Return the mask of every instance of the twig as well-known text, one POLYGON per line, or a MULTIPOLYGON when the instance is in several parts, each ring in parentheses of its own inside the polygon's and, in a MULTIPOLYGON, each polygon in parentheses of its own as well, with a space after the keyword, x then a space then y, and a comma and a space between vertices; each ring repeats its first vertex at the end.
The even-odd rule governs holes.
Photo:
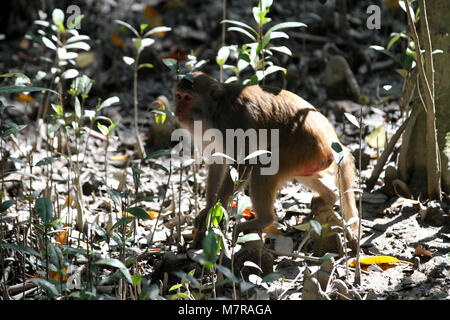
POLYGON ((414 108, 411 114, 402 124, 391 138, 388 144, 380 156, 374 168, 370 177, 366 183, 366 190, 370 191, 374 186, 379 176, 383 170, 383 168, 389 156, 392 152, 398 140, 402 134, 410 120, 410 119, 415 118, 417 112, 417 108, 414 108))
POLYGON ((316 257, 309 256, 292 253, 285 253, 274 250, 267 248, 266 249, 267 251, 275 255, 280 256, 285 256, 302 259, 309 261, 316 262, 316 263, 320 262, 320 258, 316 257))

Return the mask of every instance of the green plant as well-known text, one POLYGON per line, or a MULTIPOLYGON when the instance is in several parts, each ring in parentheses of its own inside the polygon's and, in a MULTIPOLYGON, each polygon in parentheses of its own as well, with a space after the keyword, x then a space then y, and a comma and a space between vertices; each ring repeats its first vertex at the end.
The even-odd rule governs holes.
POLYGON ((284 38, 288 39, 289 37, 286 33, 278 30, 299 27, 306 27, 305 23, 297 22, 286 22, 277 24, 271 27, 265 32, 263 30, 264 26, 272 20, 268 16, 273 0, 259 0, 258 6, 252 8, 253 16, 257 25, 256 29, 242 22, 234 20, 224 20, 220 23, 225 23, 233 25, 226 30, 231 31, 235 31, 244 35, 252 41, 241 46, 234 45, 222 47, 219 51, 216 60, 217 64, 225 69, 231 69, 235 74, 224 82, 240 81, 239 77, 241 72, 249 66, 253 69, 253 75, 249 78, 245 79, 241 82, 245 85, 257 84, 264 80, 269 74, 279 71, 286 73, 286 69, 276 65, 269 59, 276 52, 292 55, 290 49, 285 46, 278 46, 272 45, 271 41, 278 38, 284 38), (225 64, 230 55, 237 60, 236 66, 228 65, 225 64))
POLYGON ((139 132, 138 119, 138 109, 137 86, 137 79, 138 71, 143 68, 153 68, 153 65, 148 63, 143 64, 139 64, 139 59, 141 54, 145 48, 150 46, 156 41, 149 37, 156 33, 170 31, 171 28, 163 26, 153 28, 147 32, 145 31, 149 26, 146 24, 140 24, 140 32, 139 32, 129 24, 119 20, 115 20, 115 22, 131 31, 137 37, 132 39, 134 45, 136 50, 136 54, 134 58, 128 57, 125 56, 123 59, 125 63, 133 68, 133 85, 134 107, 134 119, 135 135, 137 143, 137 147, 140 158, 142 160, 147 157, 144 148, 139 132))

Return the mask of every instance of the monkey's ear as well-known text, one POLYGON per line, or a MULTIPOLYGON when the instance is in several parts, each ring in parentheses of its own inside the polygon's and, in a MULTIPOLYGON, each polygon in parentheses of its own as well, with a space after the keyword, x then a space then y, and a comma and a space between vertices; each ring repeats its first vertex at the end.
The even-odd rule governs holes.
POLYGON ((223 90, 223 89, 220 83, 214 83, 209 86, 207 90, 209 96, 213 99, 217 99, 222 96, 223 90))

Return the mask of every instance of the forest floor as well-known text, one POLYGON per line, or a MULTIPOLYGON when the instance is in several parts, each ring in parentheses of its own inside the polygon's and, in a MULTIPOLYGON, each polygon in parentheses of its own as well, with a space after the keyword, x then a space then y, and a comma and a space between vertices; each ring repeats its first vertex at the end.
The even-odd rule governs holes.
MULTIPOLYGON (((295 251, 310 235, 292 227, 310 219, 310 191, 291 181, 280 190, 275 206, 282 230, 265 236, 267 248, 286 254, 275 257, 273 271, 281 274, 283 278, 259 286, 260 290, 252 291, 250 297, 260 299, 301 299, 306 287, 311 299, 450 299, 450 195, 443 195, 443 202, 421 202, 399 197, 385 189, 383 172, 373 190, 362 194, 362 228, 361 247, 362 257, 384 255, 408 262, 369 267, 362 271, 361 285, 354 285, 354 269, 346 265, 355 257, 333 259, 325 263, 317 263, 298 258, 295 254, 313 256, 313 240, 306 241, 300 253, 295 251), (321 279, 321 271, 329 274, 321 279)), ((387 45, 390 32, 405 28, 400 12, 383 7, 382 29, 377 31, 365 29, 366 9, 370 1, 361 1, 349 11, 350 36, 343 34, 337 25, 337 14, 333 7, 320 5, 318 0, 302 8, 293 1, 276 1, 271 14, 277 22, 299 20, 308 24, 308 29, 292 33, 292 40, 287 43, 294 53, 294 58, 281 58, 278 62, 289 70, 285 80, 273 76, 271 84, 286 87, 312 103, 331 120, 342 142, 357 156, 359 147, 359 129, 345 122, 344 112, 358 116, 362 110, 365 136, 383 124, 389 138, 404 121, 399 105, 399 95, 384 99, 388 94, 381 88, 386 84, 401 86, 402 81, 388 57, 374 54, 369 45, 387 45), (325 72, 330 44, 337 46, 339 54, 347 59, 359 85, 360 91, 371 103, 362 106, 348 91, 343 97, 330 97, 324 85, 325 72), (328 19, 327 13, 335 17, 328 19)), ((84 226, 90 226, 95 239, 94 250, 103 255, 118 244, 101 241, 101 230, 115 223, 121 216, 108 193, 109 189, 133 189, 134 184, 130 161, 137 158, 133 128, 132 72, 122 61, 123 56, 132 56, 131 41, 121 34, 125 49, 111 38, 111 32, 119 29, 111 22, 117 18, 136 25, 146 20, 145 4, 135 4, 123 11, 123 5, 115 6, 106 2, 96 2, 82 8, 86 18, 82 31, 93 39, 92 52, 96 57, 82 71, 96 81, 86 105, 94 106, 98 97, 120 96, 120 104, 105 110, 104 115, 120 121, 109 144, 99 135, 91 135, 84 156, 78 160, 83 168, 80 184, 83 190, 84 226), (95 18, 107 12, 107 19, 95 18)), ((158 283, 160 279, 167 288, 180 281, 177 277, 164 278, 164 273, 177 270, 187 273, 196 268, 196 277, 202 268, 196 263, 196 252, 188 248, 195 212, 204 207, 206 168, 202 165, 198 170, 182 169, 165 156, 153 160, 166 168, 173 167, 170 184, 167 172, 149 164, 140 166, 140 197, 151 197, 167 193, 163 204, 159 196, 140 203, 145 210, 159 213, 159 219, 139 220, 134 227, 134 241, 127 249, 127 255, 141 257, 138 264, 142 275, 158 283), (177 212, 181 212, 181 238, 177 237, 177 212)), ((31 191, 29 179, 22 174, 12 174, 4 178, 22 180, 23 184, 7 183, 4 188, 7 199, 14 199, 16 204, 1 215, 3 238, 8 242, 18 238, 18 227, 30 218, 30 208, 25 196, 37 190, 43 192, 51 180, 54 206, 73 223, 67 245, 83 245, 82 236, 75 226, 76 210, 65 205, 69 193, 73 194, 73 188, 68 189, 68 160, 49 151, 44 126, 36 136, 34 119, 40 103, 31 103, 28 107, 12 95, 2 97, 3 104, 16 106, 5 111, 6 119, 23 124, 26 111, 31 123, 3 145, 10 157, 24 160, 24 164, 9 160, 5 164, 9 169, 34 174, 31 191), (51 155, 58 158, 50 166, 34 166, 30 173, 26 155, 31 155, 34 163, 51 155), (31 152, 35 139, 40 140, 40 147, 31 152)), ((218 67, 214 64, 221 27, 218 23, 223 10, 219 1, 193 1, 189 7, 166 7, 167 1, 154 1, 166 25, 175 28, 157 41, 142 57, 142 63, 153 63, 156 67, 139 75, 138 95, 141 115, 139 119, 148 153, 169 146, 167 132, 163 132, 162 145, 153 139, 158 126, 147 109, 156 98, 164 94, 170 100, 174 78, 159 61, 160 57, 170 55, 180 47, 195 50, 199 58, 210 60, 204 70, 218 79, 218 67)), ((28 59, 39 53, 20 37, 0 42, 2 59, 0 69, 34 75, 37 71, 47 67, 28 59)), ((377 151, 363 142, 363 168, 361 175, 363 183, 369 178, 375 164, 377 151)), ((250 6, 234 2, 229 8, 229 19, 251 21, 250 6)), ((7 288, 25 281, 15 264, 15 256, 5 258, 9 265, 7 288)), ((239 43, 239 37, 228 31, 227 43, 239 43)), ((387 164, 394 167, 400 141, 387 164)), ((226 286, 221 295, 231 298, 231 288, 226 286)), ((31 267, 26 274, 35 274, 31 267)))

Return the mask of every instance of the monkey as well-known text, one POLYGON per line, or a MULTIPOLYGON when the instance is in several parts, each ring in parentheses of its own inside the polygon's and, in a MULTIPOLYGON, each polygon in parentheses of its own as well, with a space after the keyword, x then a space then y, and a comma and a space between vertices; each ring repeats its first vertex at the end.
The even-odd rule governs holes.
MULTIPOLYGON (((246 86, 235 83, 222 83, 203 72, 192 72, 192 79, 182 78, 174 88, 175 114, 181 126, 193 133, 195 121, 202 121, 202 130, 216 129, 225 134, 227 129, 278 129, 279 139, 268 143, 268 151, 279 153, 278 171, 274 174, 261 174, 262 163, 247 164, 238 168, 243 179, 248 181, 250 197, 255 214, 255 219, 236 224, 235 235, 258 231, 271 224, 276 218, 274 203, 277 192, 283 183, 293 178, 320 195, 312 200, 317 208, 332 207, 338 198, 337 194, 321 180, 333 167, 336 174, 337 184, 342 196, 342 207, 345 221, 359 216, 352 187, 355 177, 354 159, 350 152, 345 153, 340 170, 336 170, 336 165, 331 147, 333 142, 340 142, 329 120, 309 103, 292 92, 269 86, 252 85, 246 86)), ((229 165, 217 163, 209 164, 206 188, 206 207, 195 217, 194 230, 194 243, 201 240, 206 230, 205 222, 206 214, 219 199, 222 204, 227 203, 233 191, 233 182, 229 173, 229 165)), ((359 219, 350 226, 355 235, 360 226, 359 219)))

